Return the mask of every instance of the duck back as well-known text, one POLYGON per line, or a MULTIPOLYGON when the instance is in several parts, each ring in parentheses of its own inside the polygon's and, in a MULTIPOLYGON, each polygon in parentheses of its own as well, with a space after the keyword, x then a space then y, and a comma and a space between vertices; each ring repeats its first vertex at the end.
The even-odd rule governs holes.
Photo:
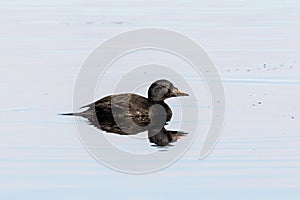
MULTIPOLYGON (((136 134, 148 130, 148 126, 151 122, 150 116, 156 118, 155 113, 150 113, 150 108, 154 104, 144 97, 139 95, 127 93, 123 94, 113 95, 107 96, 93 103, 86 106, 90 108, 84 113, 95 113, 92 115, 86 116, 93 125, 105 131, 119 134, 124 135, 136 134)), ((160 105, 164 107, 167 114, 166 122, 170 120, 172 116, 172 112, 168 105, 161 101, 160 105)), ((161 126, 156 128, 162 128, 161 126)), ((165 122, 162 123, 165 124, 165 122)))

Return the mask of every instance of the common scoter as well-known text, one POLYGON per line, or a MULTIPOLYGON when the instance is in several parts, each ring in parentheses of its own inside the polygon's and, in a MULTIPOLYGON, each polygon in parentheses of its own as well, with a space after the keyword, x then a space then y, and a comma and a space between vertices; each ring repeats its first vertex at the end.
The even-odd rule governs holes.
POLYGON ((123 135, 129 135, 136 134, 141 132, 148 131, 148 137, 151 142, 159 146, 164 146, 177 140, 180 136, 184 134, 183 132, 171 131, 166 130, 164 127, 168 121, 172 118, 172 112, 169 106, 164 101, 165 99, 173 97, 184 96, 188 96, 188 94, 182 92, 175 87, 170 81, 162 79, 163 80, 158 80, 151 84, 148 91, 148 98, 136 94, 130 93, 120 94, 107 96, 97 101, 80 108, 86 108, 88 109, 80 113, 68 113, 62 115, 71 115, 80 116, 88 119, 91 123, 91 124, 100 129, 108 132, 123 135))

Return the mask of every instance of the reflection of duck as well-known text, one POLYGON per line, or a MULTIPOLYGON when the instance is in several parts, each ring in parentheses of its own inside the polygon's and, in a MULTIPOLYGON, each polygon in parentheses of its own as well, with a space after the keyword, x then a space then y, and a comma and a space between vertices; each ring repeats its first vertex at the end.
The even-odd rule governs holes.
POLYGON ((126 93, 127 94, 109 95, 95 102, 82 107, 83 108, 87 107, 88 109, 80 113, 69 113, 63 115, 73 115, 85 117, 91 122, 91 124, 102 130, 123 135, 128 135, 135 134, 148 130, 148 135, 150 142, 154 143, 160 146, 164 146, 177 139, 175 131, 168 131, 163 128, 166 122, 170 121, 172 114, 170 107, 163 101, 169 97, 185 96, 189 95, 178 90, 169 80, 158 80, 151 85, 148 91, 148 98, 139 95, 126 93))
POLYGON ((179 131, 173 131, 167 130, 164 128, 162 128, 162 129, 158 131, 156 130, 151 130, 153 129, 148 130, 148 138, 150 142, 155 144, 158 146, 165 146, 172 142, 176 142, 179 139, 187 134, 187 133, 179 131))

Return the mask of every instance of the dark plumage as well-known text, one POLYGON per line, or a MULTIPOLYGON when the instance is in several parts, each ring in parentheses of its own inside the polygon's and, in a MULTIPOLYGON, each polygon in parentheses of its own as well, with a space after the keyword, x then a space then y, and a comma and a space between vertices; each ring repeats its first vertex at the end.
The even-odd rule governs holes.
POLYGON ((161 146, 164 146, 177 139, 175 131, 168 131, 164 129, 165 124, 172 118, 172 112, 169 106, 163 101, 168 98, 179 96, 187 96, 189 95, 180 91, 168 80, 158 80, 151 85, 148 91, 148 98, 135 94, 130 93, 113 95, 107 96, 95 102, 82 107, 83 108, 87 107, 88 109, 80 113, 71 113, 65 115, 73 115, 85 117, 91 122, 91 124, 102 130, 113 133, 124 135, 136 134, 148 130, 149 141, 161 146))

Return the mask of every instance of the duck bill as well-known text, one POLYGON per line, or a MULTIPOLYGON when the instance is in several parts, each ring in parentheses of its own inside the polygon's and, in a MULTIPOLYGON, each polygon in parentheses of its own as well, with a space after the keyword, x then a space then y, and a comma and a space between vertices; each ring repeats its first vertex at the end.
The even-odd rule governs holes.
POLYGON ((176 88, 173 92, 173 94, 175 97, 180 96, 189 96, 189 94, 183 92, 177 89, 176 88))

